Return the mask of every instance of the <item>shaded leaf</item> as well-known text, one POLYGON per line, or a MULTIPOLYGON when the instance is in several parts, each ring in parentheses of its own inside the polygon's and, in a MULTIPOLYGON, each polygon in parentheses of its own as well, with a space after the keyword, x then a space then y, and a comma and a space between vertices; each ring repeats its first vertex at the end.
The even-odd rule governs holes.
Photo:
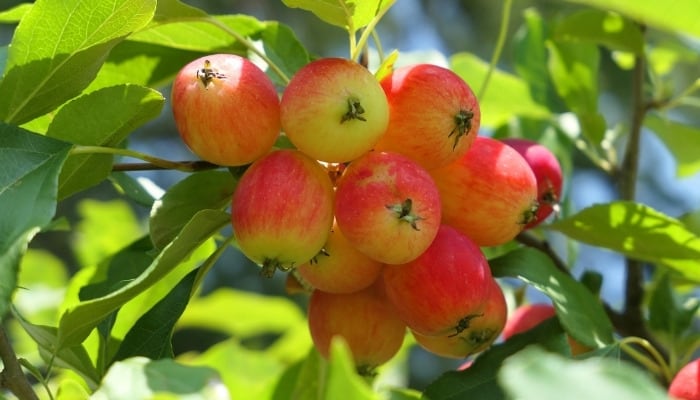
POLYGON ((513 277, 518 278, 546 294, 551 300, 556 310, 557 316, 568 333, 578 341, 590 347, 596 348, 613 342, 613 327, 601 304, 584 285, 556 268, 550 259, 543 252, 527 247, 523 247, 488 261, 495 277, 513 277))
MULTIPOLYGON (((479 99, 482 118, 480 124, 490 127, 496 127, 506 122, 514 115, 528 116, 534 118, 547 118, 550 114, 546 108, 534 102, 530 95, 529 88, 525 81, 509 73, 499 70, 495 70, 491 77, 488 89, 484 97, 479 99)), ((450 68, 456 73, 474 90, 479 87, 485 78, 489 67, 487 63, 472 54, 466 53, 457 53, 450 60, 450 68)))
POLYGON ((90 398, 94 400, 121 400, 144 399, 160 398, 185 398, 195 400, 206 400, 229 399, 230 397, 226 390, 220 385, 220 379, 218 373, 210 367, 184 365, 171 359, 165 359, 153 361, 143 357, 136 357, 120 361, 110 367, 99 388, 90 398), (162 397, 160 396, 173 395, 172 397, 162 397))
POLYGON ((59 346, 69 346, 82 342, 100 321, 122 305, 167 275, 196 249, 230 221, 228 214, 213 210, 203 210, 196 214, 170 245, 163 249, 143 273, 119 289, 105 296, 73 305, 67 308, 61 318, 59 326, 59 346))
POLYGON ((42 356, 46 360, 52 360, 58 366, 64 368, 69 368, 83 377, 88 385, 92 386, 96 386, 100 379, 96 369, 94 367, 86 349, 80 344, 59 348, 58 343, 58 330, 54 327, 35 325, 26 320, 19 315, 15 315, 16 319, 27 333, 36 343, 42 356))
POLYGON ((632 2, 625 0, 570 0, 568 1, 584 4, 608 11, 616 11, 642 24, 652 27, 672 32, 684 33, 700 37, 700 24, 698 24, 698 9, 696 0, 675 0, 671 3, 661 2, 654 0, 639 0, 632 2))
POLYGON ((205 17, 208 15, 202 10, 187 4, 185 4, 178 0, 158 0, 154 17, 154 21, 159 23, 164 22, 168 22, 173 20, 188 19, 205 17))
POLYGON ((163 248, 174 239, 191 218, 202 209, 214 209, 221 210, 229 203, 237 182, 228 171, 204 171, 191 174, 174 185, 158 200, 154 204, 150 214, 149 227, 151 238, 157 248, 163 248))
POLYGON ((0 83, 0 120, 21 124, 46 113, 81 92, 92 80, 111 49, 128 34, 143 27, 150 21, 156 6, 156 0, 108 0, 95 3, 76 0, 68 0, 59 2, 45 1, 35 3, 25 15, 16 30, 9 50, 6 75, 0 83))
POLYGON ((678 272, 687 279, 700 283, 700 271, 698 267, 700 258, 700 237, 692 233, 679 221, 642 204, 628 201, 617 201, 609 203, 593 205, 567 218, 561 219, 551 224, 549 228, 559 231, 576 240, 589 244, 614 250, 637 260, 666 265, 678 272))
POLYGON ((688 177, 700 171, 700 159, 697 154, 700 154, 700 129, 692 126, 661 118, 654 114, 647 114, 644 123, 645 126, 653 131, 659 137, 674 156, 676 163, 676 175, 679 177, 688 177))
POLYGON ((287 7, 294 8, 300 8, 311 12, 324 22, 350 30, 353 32, 369 24, 378 11, 384 0, 282 0, 287 7))
POLYGON ((139 204, 150 208, 154 204, 155 198, 148 186, 151 184, 156 185, 146 178, 135 178, 125 172, 112 172, 109 177, 112 182, 122 194, 133 200, 139 204))
POLYGON ((122 341, 113 361, 121 360, 135 356, 143 356, 151 359, 172 358, 173 352, 171 339, 174 326, 188 303, 193 286, 198 270, 193 270, 174 287, 168 294, 141 317, 129 331, 122 341))
POLYGON ((523 333, 512 337, 506 342, 495 345, 478 356, 471 366, 461 371, 449 371, 443 374, 426 388, 423 398, 427 400, 452 400, 473 398, 495 400, 507 399, 503 390, 497 379, 497 375, 502 365, 507 359, 530 345, 537 344, 558 353, 566 354, 569 350, 565 336, 558 322, 554 317, 523 333))
POLYGON ((665 333, 671 343, 680 342, 683 333, 691 326, 694 317, 697 311, 700 307, 700 303, 696 300, 682 305, 674 290, 670 277, 668 273, 661 271, 660 278, 656 280, 650 292, 649 301, 649 327, 655 331, 665 333))
POLYGON ((643 35, 638 25, 616 13, 591 9, 587 9, 569 15, 558 21, 554 33, 554 39, 559 40, 589 42, 604 46, 611 50, 615 50, 637 54, 643 54, 644 42, 643 35))
POLYGON ((526 9, 524 12, 524 25, 520 29, 514 39, 515 55, 515 69, 520 77, 529 86, 529 90, 533 100, 540 104, 547 106, 552 103, 553 91, 547 67, 547 50, 545 45, 546 41, 549 36, 549 26, 538 12, 534 9, 526 9))
MULTIPOLYGON (((111 147, 115 147, 121 143, 138 127, 159 115, 164 103, 164 97, 155 90, 136 85, 120 85, 100 89, 81 96, 69 102, 58 111, 50 124, 46 135, 76 144, 111 147)), ((64 198, 101 182, 110 174, 114 156, 105 154, 77 154, 69 157, 59 177, 59 198, 64 198)))
POLYGON ((22 234, 18 235, 14 243, 5 243, 0 261, 0 322, 4 320, 4 315, 8 312, 12 303, 13 294, 17 285, 20 261, 27 250, 28 243, 38 230, 38 228, 34 228, 22 234))
POLYGON ((511 398, 526 400, 548 400, 579 399, 633 399, 664 400, 669 398, 665 392, 649 374, 623 361, 604 358, 591 358, 584 360, 572 360, 533 347, 525 349, 506 360, 499 374, 499 382, 511 398))
MULTIPOLYGON (((277 66, 282 70, 287 77, 291 77, 302 67, 310 61, 310 57, 307 51, 300 42, 291 28, 283 24, 276 22, 265 22, 265 29, 253 36, 253 38, 259 38, 262 42, 265 55, 277 66)), ((274 82, 280 86, 287 84, 273 71, 267 71, 268 75, 274 82)))

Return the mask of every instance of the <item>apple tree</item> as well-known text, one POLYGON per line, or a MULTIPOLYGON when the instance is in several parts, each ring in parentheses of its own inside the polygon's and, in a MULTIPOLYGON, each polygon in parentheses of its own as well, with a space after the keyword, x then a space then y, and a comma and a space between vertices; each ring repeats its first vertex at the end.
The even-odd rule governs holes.
POLYGON ((469 48, 451 53, 399 51, 382 46, 382 24, 404 4, 394 0, 284 0, 279 4, 348 39, 335 44, 345 55, 314 54, 287 21, 263 20, 234 10, 218 15, 178 0, 39 0, 0 10, 0 23, 12 31, 0 54, 0 398, 39 399, 579 399, 584 398, 699 399, 697 289, 700 278, 700 208, 691 193, 667 191, 667 202, 682 206, 663 209, 641 190, 659 150, 671 155, 675 166, 673 181, 697 179, 700 168, 700 9, 695 0, 570 0, 560 4, 496 2, 500 23, 489 30, 488 56, 469 48), (592 190, 583 206, 573 198, 587 190, 578 178, 583 171, 595 173, 611 185, 608 197, 592 190), (166 121, 169 145, 145 134, 156 120, 166 121), (619 263, 583 257, 590 250, 618 257, 619 263), (619 285, 615 297, 603 288, 611 283, 619 285))

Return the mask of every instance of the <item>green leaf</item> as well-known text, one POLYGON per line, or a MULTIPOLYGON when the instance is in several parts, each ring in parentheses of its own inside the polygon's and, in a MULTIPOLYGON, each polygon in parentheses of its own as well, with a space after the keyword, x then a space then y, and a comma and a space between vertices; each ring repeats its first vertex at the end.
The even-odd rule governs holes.
POLYGON ((341 337, 336 337, 332 339, 330 349, 330 358, 328 362, 328 370, 325 384, 323 385, 324 391, 324 395, 320 398, 331 399, 349 398, 360 400, 378 400, 378 396, 374 394, 367 382, 357 373, 350 349, 341 337))
POLYGON ((565 354, 569 351, 568 343, 559 323, 554 317, 521 334, 513 336, 506 342, 492 346, 486 351, 477 357, 471 366, 461 371, 449 371, 443 374, 426 388, 423 398, 433 400, 447 400, 477 398, 475 399, 506 400, 504 392, 497 379, 497 375, 503 363, 510 357, 527 347, 536 344, 540 345, 554 352, 565 354))
POLYGON ((125 172, 113 172, 109 177, 112 182, 120 193, 135 201, 136 203, 150 208, 154 204, 155 198, 150 189, 149 186, 156 184, 145 178, 135 178, 125 172))
POLYGON ((179 363, 171 359, 165 359, 153 361, 143 357, 134 357, 114 364, 108 371, 102 382, 100 387, 90 398, 96 400, 168 399, 179 399, 206 400, 229 399, 229 393, 222 387, 218 373, 211 368, 200 366, 190 366, 179 363))
POLYGON ((665 400, 669 397, 657 382, 647 373, 623 361, 605 358, 591 358, 584 360, 571 360, 534 347, 525 349, 506 360, 499 374, 499 382, 511 398, 522 400, 550 400, 573 399, 626 399, 665 400))
POLYGON ((645 126, 653 131, 664 143, 673 155, 677 164, 676 173, 678 177, 688 177, 700 171, 700 159, 697 154, 700 154, 700 129, 692 126, 661 118, 654 114, 647 114, 644 123, 645 126))
POLYGON ((306 325, 304 313, 290 298, 264 295, 247 291, 242 291, 226 288, 220 288, 205 296, 192 299, 178 323, 178 327, 201 328, 215 330, 235 337, 246 338, 269 333, 282 333, 301 324, 306 325), (212 309, 219 312, 212 313, 212 309))
POLYGON ((547 295, 551 300, 556 310, 557 316, 568 333, 578 341, 588 346, 596 348, 613 342, 613 328, 599 300, 582 284, 563 272, 557 269, 549 258, 543 252, 527 247, 523 247, 488 261, 495 277, 514 277, 522 280, 547 295))
MULTIPOLYGON (((49 126, 46 135, 80 145, 115 147, 121 143, 137 128, 160 114, 164 101, 163 96, 155 90, 135 85, 120 85, 100 89, 81 96, 69 102, 60 109, 49 126)), ((59 198, 64 198, 97 184, 107 178, 111 171, 114 156, 105 154, 82 154, 69 157, 59 177, 59 198)))
POLYGON ((121 360, 136 356, 143 356, 151 359, 172 358, 173 352, 171 340, 174 326, 187 305, 189 301, 193 286, 198 270, 195 269, 182 279, 167 295, 140 318, 123 339, 113 361, 121 360))
POLYGON ((86 2, 78 0, 69 0, 58 2, 45 0, 36 2, 24 16, 16 30, 9 50, 6 74, 0 85, 0 119, 19 125, 48 112, 81 92, 92 80, 111 49, 128 34, 144 27, 152 18, 156 4, 156 0, 109 0, 97 2, 86 2))
POLYGON ((19 315, 15 314, 16 319, 27 333, 36 343, 43 358, 48 361, 53 360, 54 365, 63 368, 69 368, 83 377, 88 385, 92 386, 96 386, 100 378, 85 348, 80 344, 59 348, 58 343, 58 333, 57 328, 32 324, 19 315))
POLYGON ((515 69, 524 82, 529 86, 529 90, 533 100, 542 105, 548 105, 552 103, 553 91, 551 84, 547 67, 547 52, 545 43, 549 35, 549 27, 540 14, 534 9, 531 8, 524 11, 524 24, 518 32, 514 39, 515 57, 515 69))
MULTIPOLYGON (((513 115, 528 116, 534 118, 547 118, 550 114, 546 108, 534 102, 530 94, 528 84, 516 76, 500 70, 495 70, 491 77, 488 90, 483 98, 479 99, 482 118, 480 123, 484 126, 497 127, 508 121, 513 115)), ((450 68, 462 78, 471 88, 478 88, 485 79, 489 67, 487 63, 470 53, 457 53, 450 60, 450 68)))
POLYGON ((588 42, 604 46, 611 50, 616 50, 641 55, 644 48, 644 40, 642 32, 638 25, 618 14, 613 12, 588 9, 568 15, 558 21, 554 33, 554 38, 559 41, 575 41, 588 42))
POLYGON ((59 343, 60 347, 73 345, 82 342, 100 321, 122 305, 166 276, 195 250, 230 221, 229 214, 214 210, 203 210, 196 214, 175 239, 165 248, 160 253, 142 274, 119 289, 105 296, 83 302, 68 307, 61 318, 59 326, 59 343))
POLYGON ((15 23, 19 22, 26 13, 32 8, 32 4, 28 3, 22 3, 15 6, 0 12, 0 23, 15 23))
POLYGON ((49 224, 55 213, 58 175, 70 149, 70 144, 40 136, 16 127, 0 123, 0 160, 4 160, 3 172, 0 176, 0 322, 8 309, 17 281, 17 274, 20 261, 27 248, 29 242, 40 229, 49 224))
POLYGON ((627 0, 568 0, 577 3, 584 4, 608 11, 614 11, 626 16, 644 25, 655 28, 671 32, 684 33, 698 37, 700 37, 700 24, 697 23, 698 19, 697 8, 698 5, 696 0, 675 0, 672 4, 653 0, 638 0, 631 2, 627 0))
MULTIPOLYGON (((300 68, 310 62, 310 57, 307 51, 299 41, 291 28, 283 24, 276 22, 266 22, 264 30, 253 36, 253 38, 262 40, 264 54, 289 77, 293 76, 300 68)), ((268 70, 268 75, 277 85, 284 86, 286 83, 275 73, 268 70)))
POLYGON ((186 223, 199 211, 203 209, 214 209, 221 210, 229 203, 236 186, 237 182, 228 171, 204 171, 191 174, 171 187, 153 206, 149 222, 150 235, 156 248, 163 248, 175 238, 186 223))
POLYGON ((589 43, 577 43, 548 41, 547 46, 549 53, 548 69, 556 91, 570 109, 577 115, 583 134, 594 144, 600 143, 604 137, 606 125, 602 116, 598 111, 598 99, 599 93, 598 89, 599 51, 597 46, 589 43))
POLYGON ((206 12, 195 7, 185 4, 178 0, 158 0, 158 2, 153 20, 158 23, 163 22, 168 22, 173 20, 184 19, 202 18, 207 16, 206 12))
POLYGON ((592 245, 607 248, 621 253, 637 260, 666 265, 678 272, 685 278, 700 283, 700 271, 697 267, 697 260, 700 260, 700 237, 692 233, 679 221, 642 204, 628 201, 617 201, 612 203, 598 204, 584 209, 576 214, 552 223, 549 228, 559 231, 576 240, 592 245))
POLYGON ((661 276, 654 284, 650 291, 649 308, 649 327, 658 332, 664 332, 671 343, 680 342, 683 333, 691 326, 694 317, 697 311, 700 307, 700 303, 695 299, 682 305, 671 283, 670 275, 664 271, 659 271, 661 276))
POLYGON ((311 12, 325 22, 334 25, 350 30, 353 33, 370 23, 380 8, 384 0, 282 0, 287 7, 294 8, 300 8, 311 12))

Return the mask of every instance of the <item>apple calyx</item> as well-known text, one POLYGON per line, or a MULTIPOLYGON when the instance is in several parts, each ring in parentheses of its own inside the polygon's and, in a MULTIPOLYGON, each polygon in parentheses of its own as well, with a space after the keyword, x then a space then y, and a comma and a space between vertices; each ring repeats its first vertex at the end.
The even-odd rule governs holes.
POLYGON ((539 202, 536 200, 522 213, 520 221, 518 221, 518 224, 524 226, 535 220, 537 216, 537 211, 539 208, 539 202))
POLYGON ((341 124, 347 121, 355 119, 367 122, 366 120, 362 115, 365 111, 360 102, 360 100, 355 97, 351 97, 347 99, 348 107, 348 111, 342 116, 341 120, 341 124))
POLYGON ((262 264, 262 268, 260 272, 261 275, 266 278, 272 278, 276 270, 280 270, 284 272, 287 272, 293 269, 293 264, 285 264, 275 258, 275 259, 266 258, 262 264))
POLYGON ((378 374, 376 370, 376 366, 366 365, 362 364, 364 365, 357 365, 356 367, 356 371, 361 377, 369 379, 376 377, 378 374))
POLYGON ((447 336, 449 337, 453 337, 458 335, 465 330, 469 328, 471 320, 479 317, 483 317, 483 314, 471 314, 466 316, 461 319, 460 320, 455 327, 456 332, 450 335, 447 336))
POLYGON ((412 212, 412 198, 408 198, 399 204, 389 205, 384 206, 389 210, 397 214, 399 220, 404 221, 410 223, 411 227, 417 231, 421 231, 420 230, 417 225, 417 222, 424 219, 423 217, 416 215, 412 212))
POLYGON ((461 138, 469 133, 472 127, 472 120, 475 114, 471 111, 462 109, 454 117, 455 126, 449 134, 448 138, 455 135, 453 147, 453 151, 455 149, 458 143, 461 138))
POLYGON ((214 78, 219 79, 226 79, 227 76, 214 70, 211 66, 211 62, 207 59, 208 60, 204 60, 204 67, 196 71, 196 76, 202 83, 205 88, 208 88, 214 78))

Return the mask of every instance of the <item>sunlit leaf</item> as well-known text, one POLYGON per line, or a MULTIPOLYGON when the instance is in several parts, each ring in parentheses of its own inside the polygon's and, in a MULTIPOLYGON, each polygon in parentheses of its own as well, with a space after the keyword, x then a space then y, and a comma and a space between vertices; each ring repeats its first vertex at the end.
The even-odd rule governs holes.
POLYGON ((87 337, 94 327, 108 315, 168 274, 194 251, 230 221, 228 214, 214 210, 203 210, 198 213, 183 229, 175 240, 160 252, 154 260, 142 274, 119 289, 107 295, 68 307, 61 318, 59 326, 59 346, 70 346, 81 342, 87 337))
POLYGON ((380 6, 387 1, 379 0, 282 0, 287 7, 294 8, 300 8, 311 12, 325 22, 337 26, 355 31, 369 24, 378 11, 380 6))
POLYGON ((618 201, 610 203, 593 205, 571 216, 552 223, 549 228, 559 231, 576 240, 592 245, 607 248, 621 253, 637 260, 668 265, 687 279, 700 283, 700 270, 698 266, 700 258, 700 237, 692 233, 679 221, 642 204, 628 201, 618 201), (674 264, 677 259, 681 264, 674 264))
POLYGON ((596 348, 613 342, 613 327, 601 304, 587 288, 567 274, 557 269, 549 258, 544 253, 531 248, 525 247, 510 252, 502 256, 489 260, 494 276, 518 278, 546 294, 551 300, 556 310, 557 316, 568 333, 578 341, 588 346, 596 348))
POLYGON ((611 50, 615 50, 637 54, 642 54, 644 45, 643 35, 638 25, 616 13, 587 9, 569 15, 558 21, 554 33, 554 39, 563 40, 589 42, 607 47, 611 50))
POLYGON ((606 358, 589 358, 585 360, 571 360, 558 355, 546 352, 538 348, 532 347, 515 354, 505 361, 498 377, 499 382, 511 398, 526 400, 547 400, 600 398, 601 399, 635 399, 662 400, 669 399, 663 388, 645 371, 623 361, 606 358))
POLYGON ((654 114, 648 114, 644 122, 645 126, 652 130, 664 143, 674 156, 676 163, 676 173, 678 177, 685 177, 690 176, 700 171, 700 143, 700 129, 689 125, 676 122, 667 119, 663 119, 654 114))
POLYGON ((552 81, 557 92, 567 105, 578 117, 583 135, 596 144, 601 142, 605 133, 606 123, 602 116, 598 111, 598 75, 600 55, 597 46, 589 43, 577 43, 548 41, 547 46, 549 53, 548 67, 552 81))
POLYGON ((97 391, 90 398, 94 400, 118 400, 178 398, 185 398, 195 400, 222 400, 231 398, 225 389, 221 387, 218 373, 211 368, 202 366, 187 366, 170 359, 165 359, 153 361, 143 357, 134 357, 114 364, 108 371, 97 391), (172 395, 172 397, 162 397, 160 396, 172 395))
POLYGON ((14 23, 19 22, 22 18, 31 8, 33 4, 27 3, 22 3, 15 6, 5 10, 0 11, 0 23, 14 23))
POLYGON ((671 3, 661 2, 654 0, 637 0, 631 2, 627 0, 569 0, 569 1, 593 6, 603 10, 616 11, 642 24, 652 27, 672 32, 684 33, 698 37, 700 37, 700 24, 698 24, 698 5, 696 0, 675 0, 671 3))
MULTIPOLYGON (((159 115, 164 103, 162 94, 152 89, 134 85, 119 85, 105 88, 80 96, 64 105, 53 118, 45 135, 80 145, 115 147, 121 143, 138 127, 159 115)), ((110 174, 114 156, 102 154, 82 154, 69 157, 59 177, 59 198, 64 198, 101 182, 110 174)))
MULTIPOLYGON (((482 117, 481 124, 490 127, 497 127, 510 119, 514 115, 528 116, 535 118, 547 118, 550 114, 546 108, 534 102, 530 95, 530 91, 526 82, 516 76, 500 70, 495 70, 490 80, 489 86, 484 97, 479 99, 480 108, 482 117)), ((469 84, 473 90, 477 90, 485 79, 488 69, 488 64, 473 54, 465 53, 457 53, 450 60, 450 68, 469 84)))
POLYGON ((446 372, 428 386, 424 393, 424 398, 432 400, 450 400, 476 398, 480 398, 492 400, 507 400, 503 389, 497 380, 497 375, 503 363, 511 356, 521 351, 526 347, 535 344, 542 346, 554 352, 565 354, 569 351, 565 336, 557 320, 552 318, 521 334, 513 336, 507 342, 495 345, 477 357, 469 367, 461 371, 450 371, 446 372))
POLYGON ((207 16, 206 12, 190 5, 182 3, 180 0, 158 0, 155 14, 153 19, 156 23, 169 22, 175 20, 182 20, 205 17, 207 16))
POLYGON ((111 49, 128 34, 145 26, 153 16, 156 0, 108 0, 95 3, 76 0, 60 1, 38 1, 25 15, 16 29, 9 51, 5 77, 0 83, 0 120, 21 124, 50 111, 76 95, 90 83, 111 49))

